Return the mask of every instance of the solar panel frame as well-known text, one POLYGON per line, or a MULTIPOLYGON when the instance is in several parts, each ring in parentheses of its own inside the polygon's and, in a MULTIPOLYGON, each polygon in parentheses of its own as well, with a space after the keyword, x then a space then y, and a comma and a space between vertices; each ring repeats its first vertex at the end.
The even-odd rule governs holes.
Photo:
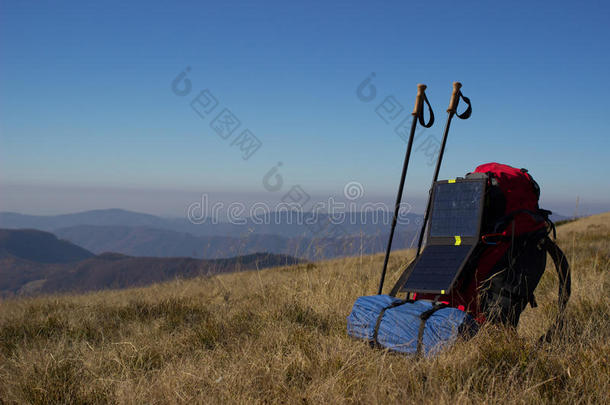
POLYGON ((425 293, 444 294, 450 291, 473 252, 479 240, 483 215, 486 189, 487 182, 485 178, 460 178, 453 180, 443 180, 435 182, 432 192, 431 198, 434 203, 438 191, 437 186, 441 184, 454 183, 458 184, 466 182, 477 182, 481 184, 480 200, 478 202, 478 212, 476 229, 473 236, 464 236, 460 235, 446 236, 431 236, 430 225, 434 214, 435 206, 432 204, 429 221, 426 228, 426 244, 424 250, 407 269, 409 272, 403 285, 400 290, 402 292, 412 292, 425 293), (429 246, 447 246, 448 249, 456 245, 463 246, 461 250, 466 246, 470 246, 468 252, 461 261, 457 269, 452 276, 450 283, 444 283, 441 287, 435 288, 429 288, 418 286, 409 286, 409 281, 417 268, 418 264, 425 260, 426 250, 429 246), (458 245, 456 236, 461 236, 458 245))

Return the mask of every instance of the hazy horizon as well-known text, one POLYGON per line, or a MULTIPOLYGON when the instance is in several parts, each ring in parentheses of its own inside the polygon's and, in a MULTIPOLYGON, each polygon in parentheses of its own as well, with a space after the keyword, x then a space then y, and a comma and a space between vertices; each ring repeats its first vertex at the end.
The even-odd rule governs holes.
MULTIPOLYGON (((0 188, 6 191, 0 195, 0 212, 13 212, 30 215, 55 215, 68 214, 92 210, 120 209, 164 217, 186 217, 186 210, 190 205, 201 201, 202 195, 206 195, 210 203, 223 202, 225 206, 231 203, 239 203, 249 206, 256 203, 262 203, 272 207, 282 202, 268 192, 248 193, 217 191, 138 189, 103 187, 96 188, 84 187, 0 184, 0 188), (44 198, 45 204, 40 203, 44 198), (58 209, 60 203, 64 204, 58 209)), ((584 216, 608 211, 609 207, 603 202, 587 201, 575 196, 573 200, 560 200, 545 196, 543 191, 540 206, 562 216, 584 216)), ((356 209, 367 203, 371 204, 380 203, 391 209, 394 203, 395 195, 368 195, 365 191, 362 197, 355 200, 346 199, 342 189, 333 194, 325 194, 319 193, 310 195, 311 201, 324 202, 331 198, 339 202, 355 203, 356 209)), ((423 214, 426 197, 423 193, 404 195, 404 202, 410 204, 413 213, 423 214)))

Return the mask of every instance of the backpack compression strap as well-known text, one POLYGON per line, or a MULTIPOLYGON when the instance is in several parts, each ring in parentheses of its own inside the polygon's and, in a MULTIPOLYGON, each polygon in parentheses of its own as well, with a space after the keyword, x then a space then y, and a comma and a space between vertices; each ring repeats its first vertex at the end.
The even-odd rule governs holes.
POLYGON ((543 245, 546 250, 553 260, 558 276, 559 282, 558 313, 556 321, 549 329, 539 340, 540 343, 545 342, 550 342, 556 333, 563 328, 565 315, 565 311, 571 292, 571 274, 568 261, 565 255, 553 240, 547 237, 545 240, 543 245))
POLYGON ((420 314, 420 325, 418 331, 417 343, 416 354, 418 357, 422 355, 423 343, 423 337, 425 328, 425 324, 428 319, 437 311, 443 308, 448 307, 448 305, 444 303, 434 303, 432 307, 428 310, 420 314))
POLYGON ((372 347, 376 347, 380 348, 381 346, 378 341, 378 335, 379 329, 381 322, 386 310, 400 306, 405 304, 415 302, 412 300, 408 299, 406 300, 396 301, 389 305, 383 308, 380 312, 377 318, 376 323, 374 328, 372 341, 369 342, 372 347))
MULTIPOLYGON (((426 321, 438 310, 448 307, 448 305, 444 303, 434 303, 432 307, 420 314, 420 323, 418 331, 416 351, 416 356, 421 356, 423 347, 423 338, 426 321)), ((381 346, 378 341, 378 334, 380 325, 386 310, 400 306, 409 303, 413 303, 415 300, 408 299, 403 301, 397 301, 383 308, 378 315, 374 329, 373 337, 372 341, 369 342, 371 346, 381 348, 381 346)))

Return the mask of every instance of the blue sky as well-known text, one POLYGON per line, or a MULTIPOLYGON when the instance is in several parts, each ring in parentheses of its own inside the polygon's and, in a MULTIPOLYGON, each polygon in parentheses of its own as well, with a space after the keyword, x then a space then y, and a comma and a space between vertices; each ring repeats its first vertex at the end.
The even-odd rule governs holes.
MULTIPOLYGON (((608 70, 610 59, 610 6, 604 2, 463 2, 457 7, 454 2, 304 2, 296 5, 285 2, 116 2, 1 2, 0 13, 0 209, 38 214, 116 207, 160 214, 180 214, 195 193, 212 193, 246 199, 278 199, 296 183, 311 195, 341 195, 346 182, 361 182, 367 196, 391 200, 398 184, 405 144, 394 132, 397 121, 387 124, 376 114, 376 107, 391 95, 405 108, 397 120, 409 115, 418 83, 425 83, 438 121, 419 138, 441 137, 453 80, 462 81, 464 94, 471 98, 474 111, 469 121, 454 120, 440 177, 456 177, 474 169, 477 165, 491 160, 528 168, 543 188, 542 205, 571 215, 578 197, 581 212, 589 213, 610 210, 609 164, 610 108, 608 70), (220 138, 209 125, 223 108, 229 108, 242 123, 233 136, 248 128, 263 144, 247 161, 231 141, 220 138), (188 105, 205 88, 218 100, 218 108, 203 120, 188 105), (264 190, 261 178, 279 161, 285 186, 275 193, 264 190), (377 97, 368 104, 356 96, 357 86, 374 71, 377 97), (188 96, 178 96, 171 91, 171 81, 188 66, 192 90, 188 96)), ((426 194, 433 168, 423 150, 413 154, 406 189, 407 200, 414 201, 426 194)))

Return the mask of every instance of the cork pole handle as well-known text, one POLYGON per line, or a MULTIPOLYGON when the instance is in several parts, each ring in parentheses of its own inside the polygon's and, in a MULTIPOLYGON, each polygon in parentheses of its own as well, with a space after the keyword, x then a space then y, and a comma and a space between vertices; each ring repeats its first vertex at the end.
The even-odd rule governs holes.
POLYGON ((422 107, 423 103, 423 99, 427 86, 424 84, 418 84, 417 87, 418 87, 418 91, 416 97, 415 105, 414 109, 412 113, 413 116, 418 116, 422 107))
POLYGON ((449 106, 447 110, 448 113, 456 113, 457 109, 457 106, 459 102, 459 96, 462 85, 460 82, 454 82, 453 85, 453 90, 449 106))

